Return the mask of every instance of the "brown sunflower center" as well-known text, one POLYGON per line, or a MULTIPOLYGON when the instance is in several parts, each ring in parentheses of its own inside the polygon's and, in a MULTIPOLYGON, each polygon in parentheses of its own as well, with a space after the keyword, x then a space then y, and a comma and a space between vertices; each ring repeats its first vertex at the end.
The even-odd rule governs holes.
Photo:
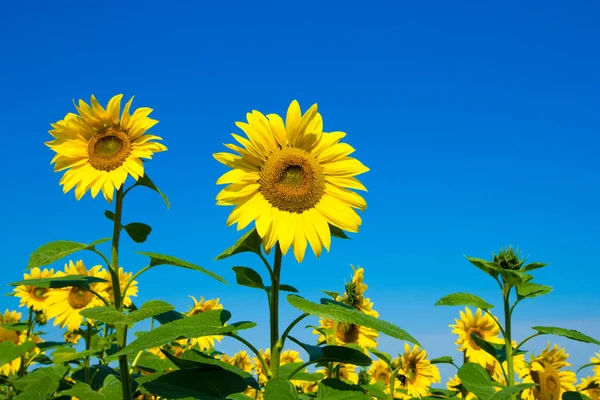
POLYGON ((109 127, 98 132, 89 140, 88 147, 89 162, 95 169, 105 171, 111 171, 121 166, 131 153, 132 147, 129 137, 126 133, 114 127, 109 127))
POLYGON ((337 337, 345 343, 348 344, 357 342, 359 337, 360 331, 360 327, 354 324, 343 323, 339 323, 338 328, 337 337))
POLYGON ((36 287, 32 287, 30 291, 30 295, 37 300, 43 300, 46 298, 46 294, 48 290, 48 289, 36 287))
POLYGON ((414 361, 409 361, 407 364, 405 371, 407 382, 413 383, 415 382, 418 375, 418 371, 417 366, 414 361))
POLYGON ((383 381, 386 385, 389 383, 391 377, 391 373, 387 371, 382 369, 382 370, 377 372, 375 376, 375 380, 379 381, 383 381))
POLYGON ((323 168, 309 152, 301 149, 288 147, 280 150, 272 154, 263 167, 260 174, 260 191, 269 203, 280 210, 296 213, 301 213, 314 207, 322 197, 325 189, 325 178, 323 168))
POLYGON ((532 390, 536 399, 541 400, 560 400, 560 393, 561 389, 560 382, 560 378, 556 372, 548 365, 544 365, 545 371, 532 371, 531 375, 534 382, 540 385, 532 390))
POLYGON ((81 309, 85 307, 92 301, 93 297, 92 293, 80 288, 73 287, 70 290, 68 297, 68 301, 71 307, 75 309, 81 309))

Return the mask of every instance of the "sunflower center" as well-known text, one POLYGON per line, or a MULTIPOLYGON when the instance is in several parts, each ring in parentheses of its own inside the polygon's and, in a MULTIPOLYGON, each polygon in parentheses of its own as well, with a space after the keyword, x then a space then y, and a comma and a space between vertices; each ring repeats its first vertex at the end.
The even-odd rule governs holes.
POLYGON ((120 167, 131 153, 132 147, 130 140, 126 133, 114 127, 109 127, 98 132, 91 138, 88 144, 88 148, 89 162, 95 169, 105 171, 111 171, 120 167))
POLYGON ((68 301, 71 307, 75 309, 81 309, 88 305, 91 301, 93 297, 92 293, 80 288, 73 287, 70 291, 68 297, 68 301))
POLYGON ((48 289, 36 287, 32 287, 31 292, 30 290, 30 295, 37 300, 44 300, 46 296, 45 296, 48 290, 48 289))
POLYGON ((406 371, 406 378, 410 383, 414 383, 418 374, 417 367, 414 362, 413 363, 412 361, 408 363, 406 371))
POLYGON ((354 324, 343 323, 339 323, 338 328, 337 337, 343 341, 343 342, 348 344, 357 342, 359 337, 360 331, 360 327, 354 324))
POLYGON ((301 149, 288 147, 280 150, 272 154, 263 167, 260 174, 260 191, 269 203, 280 210, 295 213, 301 213, 314 207, 320 200, 324 193, 325 187, 325 178, 323 168, 309 152, 301 149))

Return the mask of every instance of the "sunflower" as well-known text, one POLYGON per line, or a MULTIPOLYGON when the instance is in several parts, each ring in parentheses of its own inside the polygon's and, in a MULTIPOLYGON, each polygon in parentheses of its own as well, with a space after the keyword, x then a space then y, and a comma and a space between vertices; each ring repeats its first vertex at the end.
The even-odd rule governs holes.
MULTIPOLYGON (((2 342, 9 341, 17 345, 23 343, 25 340, 25 335, 18 331, 10 330, 0 326, 0 343, 2 342)), ((12 373, 16 374, 19 370, 21 365, 21 358, 19 357, 10 362, 0 366, 0 375, 8 376, 12 373)), ((10 311, 7 309, 4 314, 0 314, 0 324, 5 324, 18 323, 21 317, 21 313, 14 311, 10 311)))
POLYGON ((577 391, 581 392, 589 397, 593 400, 600 400, 600 379, 598 376, 594 377, 588 377, 586 378, 582 378, 580 383, 576 387, 577 391))
MULTIPOLYGON (((36 311, 43 311, 47 304, 47 293, 50 289, 32 286, 20 285, 15 288, 15 296, 20 298, 20 302, 19 306, 25 306, 36 311)), ((50 278, 55 274, 53 269, 48 270, 48 269, 41 270, 37 267, 31 269, 30 274, 26 273, 24 275, 24 280, 46 278, 50 278)))
POLYGON ((349 232, 358 232, 362 221, 355 209, 366 210, 366 202, 360 195, 349 189, 367 190, 355 176, 370 170, 356 159, 348 156, 355 151, 350 145, 339 142, 346 134, 342 132, 323 133, 323 122, 315 103, 303 116, 298 102, 294 100, 288 108, 285 124, 282 118, 275 114, 264 115, 256 110, 246 114, 248 123, 236 122, 237 126, 246 134, 247 138, 231 134, 240 145, 228 144, 224 146, 238 154, 222 152, 214 154, 215 159, 233 169, 218 178, 217 184, 229 184, 217 196, 217 205, 235 206, 227 221, 227 226, 237 223, 237 230, 243 229, 253 221, 267 253, 278 243, 284 256, 291 245, 297 262, 302 262, 308 242, 317 257, 321 254, 323 247, 330 250, 331 234, 329 224, 349 232))
MULTIPOLYGON (((463 393, 462 395, 461 387, 465 392, 466 390, 463 386, 462 388, 462 383, 460 379, 459 379, 457 375, 454 375, 456 376, 450 378, 446 385, 447 390, 458 391, 458 392, 455 397, 463 398, 463 393)), ((469 392, 468 391, 465 400, 472 400, 477 398, 473 393, 469 392)))
MULTIPOLYGON (((186 315, 191 316, 204 312, 214 310, 219 310, 223 309, 222 304, 219 304, 219 299, 204 300, 202 296, 199 302, 194 296, 190 296, 195 304, 186 315)), ((215 345, 215 341, 219 341, 224 337, 220 335, 215 335, 213 336, 205 336, 191 339, 191 346, 197 345, 202 350, 207 350, 211 349, 215 345)))
POLYGON ((381 380, 387 387, 390 383, 392 372, 389 367, 388 364, 381 360, 374 360, 368 370, 368 372, 371 377, 371 383, 376 383, 381 380))
MULTIPOLYGON (((74 331, 78 329, 84 321, 84 317, 80 315, 80 311, 85 309, 105 305, 97 296, 80 287, 67 287, 59 289, 53 289, 47 293, 47 300, 48 304, 46 312, 49 318, 55 318, 54 326, 58 325, 62 328, 66 326, 69 331, 74 331)), ((88 271, 81 260, 74 264, 71 260, 65 267, 64 272, 58 271, 55 276, 83 275, 93 277, 101 278, 104 274, 101 265, 94 266, 88 271)), ((90 288, 105 298, 109 296, 103 289, 106 285, 102 282, 90 283, 90 288)))
MULTIPOLYGON (((339 378, 342 380, 347 381, 354 384, 358 384, 359 376, 356 370, 356 366, 349 364, 337 364, 335 368, 339 369, 339 378)), ((323 374, 326 378, 327 374, 327 370, 323 369, 320 369, 315 372, 323 374)))
POLYGON ((251 358, 245 349, 240 351, 230 358, 228 357, 227 361, 222 360, 247 372, 252 372, 253 367, 253 363, 251 358))
POLYGON ((399 359, 396 364, 401 366, 397 374, 401 377, 399 387, 407 390, 407 394, 417 397, 426 396, 431 384, 441 382, 440 373, 437 367, 428 360, 426 351, 421 349, 416 345, 411 349, 409 345, 404 343, 404 353, 399 359))
MULTIPOLYGON (((103 290, 109 294, 109 298, 114 304, 114 290, 113 286, 112 277, 109 271, 103 270, 103 271, 100 277, 107 281, 104 285, 102 290, 103 290)), ((136 297, 138 292, 137 281, 133 281, 129 286, 125 295, 123 299, 123 305, 127 307, 131 306, 132 302, 131 297, 136 297)), ((120 267, 118 272, 120 289, 122 291, 125 287, 131 278, 133 274, 131 272, 125 273, 122 267, 120 267)))
POLYGON ((114 191, 122 186, 129 174, 136 180, 144 175, 144 167, 141 158, 151 159, 154 153, 167 150, 163 144, 152 140, 163 140, 145 132, 159 121, 147 117, 153 110, 145 107, 137 109, 133 114, 129 113, 133 97, 126 104, 120 117, 122 93, 111 98, 105 110, 92 94, 90 106, 82 100, 75 107, 79 114, 68 113, 64 119, 52 124, 52 128, 49 132, 55 139, 46 143, 56 154, 52 160, 55 172, 67 170, 60 181, 65 194, 75 186, 75 195, 78 200, 89 190, 94 199, 101 189, 106 200, 112 202, 114 191))
MULTIPOLYGON (((267 382, 267 375, 264 369, 262 364, 258 358, 256 357, 252 359, 254 366, 254 373, 257 377, 258 383, 261 385, 265 385, 267 382)), ((259 351, 260 354, 264 359, 268 368, 270 368, 271 356, 271 352, 268 347, 264 352, 261 348, 259 351)))
POLYGON ((571 371, 562 371, 550 362, 541 360, 537 360, 530 363, 530 366, 524 372, 523 377, 523 383, 535 383, 539 385, 522 391, 521 400, 558 400, 562 399, 562 394, 567 391, 575 391, 576 374, 571 371))
POLYGON ((493 364, 495 360, 492 356, 480 348, 471 337, 471 333, 490 343, 503 343, 503 339, 498 337, 500 330, 497 324, 490 315, 484 314, 482 310, 478 308, 475 314, 467 307, 464 313, 460 310, 460 319, 455 320, 456 325, 449 325, 453 328, 452 332, 458 335, 459 337, 455 344, 459 345, 459 351, 464 351, 469 362, 477 363, 484 367, 493 364))
MULTIPOLYGON (((379 335, 377 331, 371 328, 364 327, 348 323, 336 323, 332 320, 326 319, 320 319, 320 329, 316 329, 312 332, 319 335, 318 341, 321 343, 338 344, 356 344, 362 348, 365 353, 368 353, 368 348, 373 348, 377 347, 377 338, 379 335), (332 333, 336 329, 335 340, 332 333), (324 332, 330 332, 330 335, 324 335, 324 332)), ((369 298, 365 298, 364 294, 368 287, 364 282, 364 269, 352 266, 353 272, 353 276, 350 283, 346 284, 346 290, 344 294, 336 297, 336 301, 343 303, 361 312, 374 317, 380 316, 377 311, 373 310, 373 304, 369 298)))
POLYGON ((65 341, 69 343, 76 344, 77 344, 82 337, 81 334, 71 331, 66 331, 63 336, 65 341))

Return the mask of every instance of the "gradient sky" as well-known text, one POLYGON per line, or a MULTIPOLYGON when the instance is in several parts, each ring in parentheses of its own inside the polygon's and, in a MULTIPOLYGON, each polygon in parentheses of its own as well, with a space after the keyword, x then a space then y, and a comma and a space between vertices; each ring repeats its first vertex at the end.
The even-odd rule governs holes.
MULTIPOLYGON (((515 314, 516 338, 527 337, 531 325, 562 326, 600 337, 598 281, 600 134, 600 69, 598 4, 594 2, 444 2, 271 2, 181 2, 142 2, 6 2, 1 11, 0 115, 4 139, 2 259, 4 283, 20 280, 30 253, 45 242, 62 239, 88 242, 111 235, 111 224, 103 215, 108 206, 102 198, 75 200, 74 193, 63 194, 50 164, 52 153, 46 146, 50 124, 75 111, 72 101, 95 94, 103 105, 115 94, 136 95, 133 107, 150 106, 160 123, 152 129, 170 149, 147 164, 147 172, 173 203, 169 211, 155 192, 138 188, 127 198, 123 220, 149 223, 154 229, 148 241, 139 246, 124 238, 120 260, 127 270, 138 271, 147 260, 134 251, 152 251, 176 256, 217 272, 231 282, 227 286, 199 273, 170 267, 157 268, 142 276, 137 304, 160 298, 184 311, 192 304, 188 296, 219 298, 236 320, 254 320, 260 325, 244 335, 263 349, 267 344, 267 309, 263 293, 236 285, 231 266, 246 265, 262 271, 259 259, 244 255, 218 262, 213 259, 241 234, 224 224, 231 208, 215 206, 216 180, 227 169, 212 158, 238 129, 234 124, 252 110, 283 115, 290 101, 297 98, 303 110, 317 102, 327 131, 347 131, 346 141, 358 150, 354 154, 372 170, 360 178, 369 190, 361 231, 349 241, 334 240, 331 251, 318 260, 310 253, 301 265, 286 256, 282 281, 296 286, 304 297, 318 301, 320 289, 341 291, 352 273, 350 264, 364 266, 369 296, 383 319, 396 323, 421 341, 432 358, 449 354, 460 360, 449 326, 458 315, 458 307, 434 307, 435 300, 448 293, 468 290, 499 306, 500 295, 495 282, 467 262, 462 255, 488 258, 503 245, 517 245, 530 260, 551 263, 546 269, 536 271, 536 281, 554 286, 553 294, 524 303, 515 314)), ((548 336, 532 342, 528 348, 539 352, 547 340, 567 346, 575 365, 585 364, 599 347, 548 336)), ((403 343, 382 337, 382 350, 400 352, 403 343)), ((281 319, 290 322, 298 313, 284 302, 281 319)), ((224 339, 219 349, 230 352, 241 349, 237 342, 224 339)), ((16 298, 0 297, 0 309, 17 307, 16 298)), ((77 254, 89 267, 100 262, 93 254, 77 254)), ((313 343, 310 332, 299 327, 293 335, 313 343)), ((443 385, 452 370, 442 366, 443 385)))

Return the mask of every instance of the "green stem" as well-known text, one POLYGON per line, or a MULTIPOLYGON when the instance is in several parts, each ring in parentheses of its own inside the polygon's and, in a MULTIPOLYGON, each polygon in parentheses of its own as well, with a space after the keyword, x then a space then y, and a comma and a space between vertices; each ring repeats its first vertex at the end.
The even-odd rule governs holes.
POLYGON ((315 364, 319 362, 319 360, 312 360, 314 361, 310 361, 303 364, 298 367, 289 375, 288 380, 292 380, 293 376, 294 376, 299 372, 300 372, 310 365, 315 364))
POLYGON ((500 330, 504 338, 506 335, 505 331, 499 321, 488 309, 484 309, 484 312, 490 316, 496 323, 500 330))
POLYGON ((153 265, 149 265, 143 268, 132 276, 129 280, 125 286, 122 290, 123 295, 125 296, 130 285, 134 282, 136 278, 146 271, 153 267, 153 265))
POLYGON ((286 339, 293 328, 301 321, 305 318, 309 316, 309 314, 304 313, 297 318, 293 321, 290 324, 286 329, 282 335, 280 340, 282 348, 283 348, 286 339))
POLYGON ((279 339, 279 292, 280 278, 282 259, 282 252, 278 242, 277 242, 274 258, 274 266, 272 278, 271 293, 271 304, 270 317, 271 333, 270 337, 271 341, 271 371, 273 378, 279 377, 280 359, 282 344, 279 339))
MULTIPOLYGON (((514 386, 513 348, 512 350, 511 326, 510 299, 510 294, 511 288, 509 287, 506 291, 503 300, 505 319, 505 329, 504 333, 505 343, 505 348, 507 367, 507 386, 514 386)), ((516 395, 511 393, 510 400, 516 400, 516 395)))
POLYGON ((91 293, 101 300, 102 300, 105 305, 110 307, 111 305, 109 301, 98 293, 90 288, 82 288, 82 289, 91 293))
POLYGON ((526 338, 519 344, 517 346, 514 350, 514 352, 517 352, 522 346, 524 344, 531 339, 540 336, 544 334, 538 332, 526 338))
POLYGON ((271 372, 269 366, 263 356, 257 348, 255 347, 249 342, 243 338, 233 333, 228 333, 225 335, 233 338, 239 341, 245 345, 256 355, 259 360, 268 379, 272 378, 271 377, 271 372))
MULTIPOLYGON (((123 204, 123 186, 116 193, 116 200, 114 216, 113 238, 112 243, 112 259, 110 271, 112 280, 114 294, 115 308, 119 311, 123 311, 123 305, 120 285, 118 255, 120 234, 122 228, 121 224, 123 204)), ((126 354, 119 357, 119 366, 122 390, 122 396, 123 400, 132 400, 133 398, 131 377, 129 373, 129 367, 126 354)), ((126 330, 122 327, 117 327, 117 341, 118 349, 121 350, 126 347, 126 330)))
POLYGON ((390 399, 393 400, 394 400, 395 392, 395 380, 398 370, 397 368, 396 370, 392 370, 391 376, 390 379, 390 399))
MULTIPOLYGON (((34 312, 32 308, 29 308, 29 312, 27 329, 26 334, 26 341, 29 341, 31 337, 31 334, 33 330, 34 322, 34 312)), ((21 360, 20 367, 18 373, 19 377, 21 377, 25 375, 27 367, 27 364, 25 359, 25 355, 23 355, 22 357, 21 355, 21 360)))
MULTIPOLYGON (((90 357, 91 356, 87 355, 84 360, 84 364, 85 382, 90 385, 90 357)), ((92 329, 91 325, 88 321, 87 324, 87 328, 85 336, 85 349, 86 351, 91 349, 91 335, 92 329)))
POLYGON ((109 268, 110 270, 111 264, 107 257, 101 252, 94 248, 89 249, 94 252, 100 256, 104 261, 108 270, 109 268))

